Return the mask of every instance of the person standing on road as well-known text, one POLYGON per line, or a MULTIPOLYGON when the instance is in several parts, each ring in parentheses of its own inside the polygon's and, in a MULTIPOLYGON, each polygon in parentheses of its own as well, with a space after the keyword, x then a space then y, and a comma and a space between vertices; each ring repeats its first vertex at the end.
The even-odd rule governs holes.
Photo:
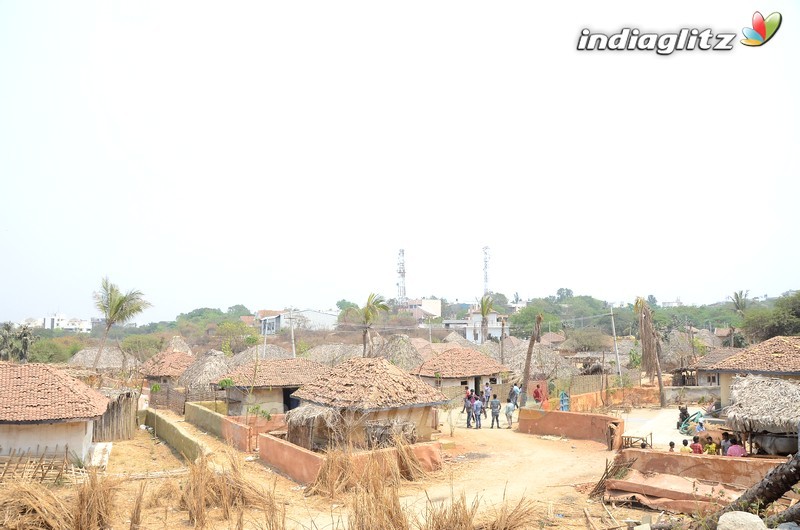
POLYGON ((515 403, 509 398, 506 405, 505 409, 505 413, 507 420, 508 425, 508 429, 512 429, 513 418, 512 418, 514 410, 516 409, 515 403))
POLYGON ((536 387, 533 392, 533 397, 537 405, 541 405, 543 401, 543 392, 539 384, 537 384, 536 387))
POLYGON ((702 454, 703 452, 703 447, 700 443, 700 439, 698 435, 693 437, 693 442, 690 446, 691 450, 692 448, 692 453, 697 454, 702 454))
POLYGON ((728 448, 731 446, 730 437, 729 433, 727 431, 722 433, 722 438, 720 446, 721 455, 726 456, 728 448))
POLYGON ((515 383, 514 384, 512 388, 512 394, 513 392, 512 400, 515 407, 515 409, 520 407, 519 406, 519 398, 521 390, 519 386, 515 383))
POLYGON ((483 401, 480 399, 476 399, 473 405, 474 414, 475 418, 475 428, 480 430, 481 426, 481 413, 485 413, 485 409, 483 405, 483 401))
POLYGON ((474 401, 470 392, 464 397, 464 408, 467 414, 467 428, 471 428, 471 422, 473 415, 473 403, 474 401))
POLYGON ((502 405, 496 394, 494 394, 493 398, 490 402, 491 414, 492 414, 491 427, 493 429, 496 421, 498 430, 500 427, 499 416, 502 405))
POLYGON ((464 401, 464 405, 461 412, 462 414, 467 411, 467 401, 469 398, 470 394, 470 390, 467 385, 464 388, 465 392, 464 401))

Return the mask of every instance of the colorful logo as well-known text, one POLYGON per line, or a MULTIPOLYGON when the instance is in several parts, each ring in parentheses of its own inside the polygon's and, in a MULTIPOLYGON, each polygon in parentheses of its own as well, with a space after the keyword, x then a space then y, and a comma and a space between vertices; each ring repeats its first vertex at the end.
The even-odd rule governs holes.
POLYGON ((743 28, 743 34, 745 38, 739 42, 747 46, 760 46, 766 43, 773 37, 780 27, 782 20, 781 14, 777 12, 772 13, 765 20, 761 13, 757 11, 753 14, 752 24, 752 28, 747 27, 743 28))

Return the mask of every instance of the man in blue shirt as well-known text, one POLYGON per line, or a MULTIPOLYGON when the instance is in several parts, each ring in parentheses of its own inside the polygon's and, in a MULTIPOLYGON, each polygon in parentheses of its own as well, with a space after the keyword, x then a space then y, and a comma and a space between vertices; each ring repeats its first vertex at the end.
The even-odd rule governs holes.
POLYGON ((475 429, 481 429, 481 414, 483 410, 483 403, 481 399, 476 399, 473 405, 475 424, 475 429))

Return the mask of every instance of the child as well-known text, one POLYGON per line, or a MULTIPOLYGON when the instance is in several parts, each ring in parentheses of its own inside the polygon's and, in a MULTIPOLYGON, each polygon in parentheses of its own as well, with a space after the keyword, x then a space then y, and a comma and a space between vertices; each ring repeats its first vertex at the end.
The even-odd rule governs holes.
POLYGON ((669 452, 675 452, 675 443, 672 441, 670 441, 669 444, 669 452))
POLYGON ((693 442, 690 446, 691 449, 693 454, 702 454, 703 452, 703 446, 699 443, 700 437, 695 435, 693 438, 693 442))
POLYGON ((508 429, 512 429, 512 422, 513 424, 512 417, 513 413, 516 408, 516 404, 512 400, 511 398, 507 398, 507 403, 505 409, 505 413, 507 420, 508 425, 508 429))
POLYGON ((706 440, 707 442, 704 447, 704 450, 705 454, 716 455, 717 453, 717 446, 714 442, 712 437, 711 436, 707 436, 706 440))
POLYGON ((683 439, 682 443, 682 447, 680 448, 680 452, 683 453, 692 453, 692 449, 689 446, 688 440, 687 439, 683 439))
POLYGON ((721 455, 725 456, 727 453, 727 451, 731 444, 729 432, 723 432, 721 441, 720 448, 721 455))

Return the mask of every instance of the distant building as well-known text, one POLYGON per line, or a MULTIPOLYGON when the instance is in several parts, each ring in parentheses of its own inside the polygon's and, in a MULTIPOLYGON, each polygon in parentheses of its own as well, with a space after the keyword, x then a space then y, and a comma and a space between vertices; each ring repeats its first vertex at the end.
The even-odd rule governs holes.
POLYGON ((683 307, 683 301, 682 303, 678 297, 675 301, 665 302, 663 302, 660 304, 662 308, 681 307, 683 307))
POLYGON ((482 337, 482 331, 481 327, 482 321, 482 317, 479 310, 473 308, 468 315, 466 329, 466 339, 473 343, 480 344, 492 338, 500 339, 503 332, 503 324, 505 321, 505 334, 508 335, 507 315, 501 315, 496 311, 491 311, 487 316, 488 325, 486 338, 482 337))
POLYGON ((282 329, 289 329, 294 321, 294 329, 313 330, 311 331, 322 330, 331 331, 335 329, 338 322, 338 315, 333 313, 309 309, 304 310, 286 311, 258 311, 264 315, 260 318, 262 335, 269 335, 278 333, 282 329))
POLYGON ((442 304, 440 299, 412 299, 408 301, 408 308, 413 311, 415 309, 420 309, 429 315, 431 315, 436 318, 441 317, 442 313, 442 304))
MULTIPOLYGON (((62 314, 53 314, 38 320, 38 325, 32 327, 43 328, 49 330, 58 330, 69 331, 79 333, 89 333, 92 329, 92 321, 78 318, 69 318, 62 314)), ((27 319, 23 324, 27 325, 32 319, 27 319)))

